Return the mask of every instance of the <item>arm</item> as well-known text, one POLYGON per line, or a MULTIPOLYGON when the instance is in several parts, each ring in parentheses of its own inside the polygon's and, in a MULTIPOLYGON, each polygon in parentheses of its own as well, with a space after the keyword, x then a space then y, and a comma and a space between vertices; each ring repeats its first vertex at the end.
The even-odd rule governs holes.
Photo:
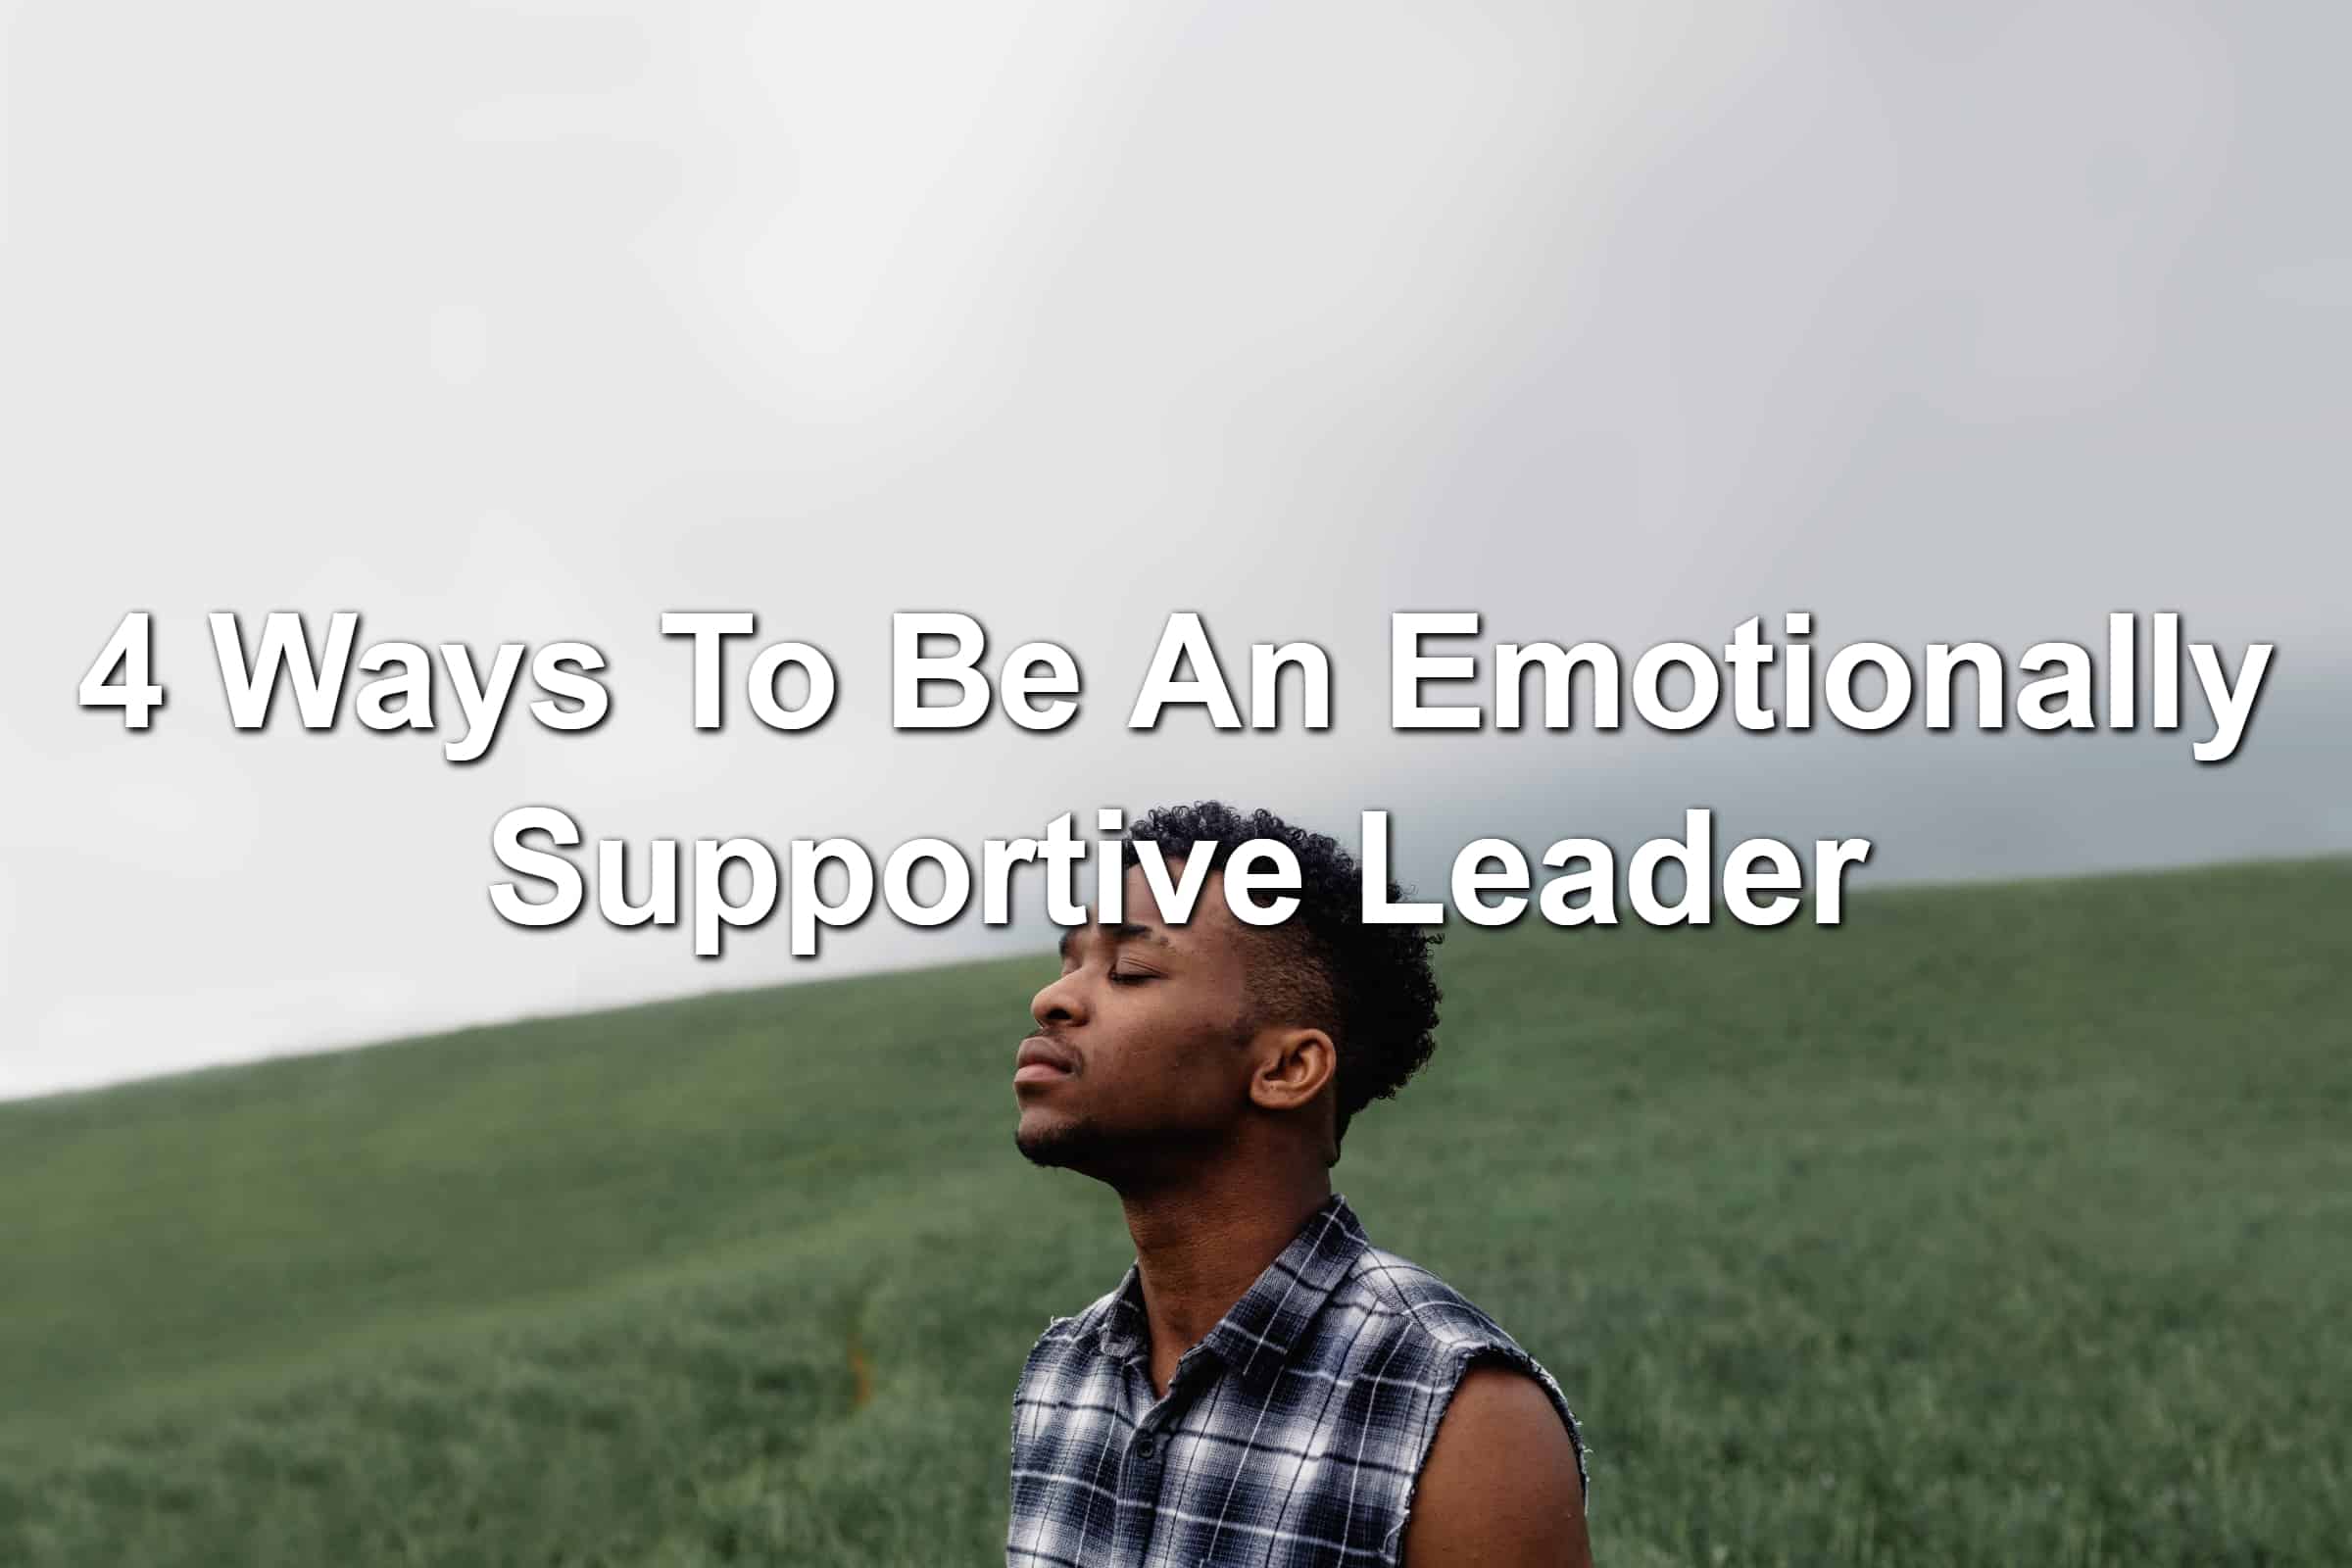
POLYGON ((1546 1395, 1529 1377, 1503 1366, 1475 1365, 1465 1371, 1446 1408, 1421 1472, 1402 1543, 1405 1568, 1588 1568, 1592 1562, 1583 1510, 1583 1490, 1572 1441, 1546 1395))

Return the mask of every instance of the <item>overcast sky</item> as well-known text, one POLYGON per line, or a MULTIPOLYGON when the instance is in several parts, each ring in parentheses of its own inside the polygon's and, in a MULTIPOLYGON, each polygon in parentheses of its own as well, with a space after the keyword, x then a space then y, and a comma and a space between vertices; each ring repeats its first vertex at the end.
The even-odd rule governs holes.
POLYGON ((1016 836, 1061 811, 1221 794, 1351 836, 1359 808, 1395 811, 1404 872, 1429 883, 1471 836, 1644 838, 1705 804, 1741 832, 1871 835, 1879 852, 1850 886, 2352 848, 2352 211, 2340 198, 2352 12, 2292 6, 0 6, 0 504, 10 589, 0 630, 0 1097, 626 999, 943 958, 1052 935, 870 921, 797 964, 776 928, 697 963, 681 931, 515 930, 490 911, 490 824, 516 804, 560 805, 596 837, 1016 836), (2199 767, 2181 735, 1396 735, 1387 728, 1386 617, 1399 609, 1477 609, 1491 641, 1722 642, 1740 618, 1810 610, 1819 641, 2102 640, 2108 611, 2179 609, 2197 639, 2278 644, 2254 731, 2231 762, 2199 767), (486 760, 453 767, 426 736, 229 729, 204 614, 361 610, 361 643, 589 639, 611 658, 612 718, 585 736, 511 721, 486 760), (886 684, 893 610, 970 611, 999 651, 1048 637, 1078 654, 1086 708, 1064 733, 893 734, 886 684), (1333 729, 1217 736, 1189 714, 1141 736, 1122 727, 1161 621, 1200 610, 1221 645, 1314 639, 1338 671, 1333 729), (835 715, 803 735, 691 728, 684 649, 657 635, 662 610, 727 608, 827 652, 842 674, 835 715), (128 609, 152 611, 169 705, 141 737, 74 701, 79 677, 128 609))

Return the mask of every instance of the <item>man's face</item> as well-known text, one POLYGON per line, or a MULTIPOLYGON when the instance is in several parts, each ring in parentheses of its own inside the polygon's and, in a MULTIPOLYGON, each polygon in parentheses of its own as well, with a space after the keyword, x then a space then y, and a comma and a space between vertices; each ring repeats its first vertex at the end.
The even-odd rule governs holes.
MULTIPOLYGON (((1024 1155, 1041 1164, 1065 1166, 1108 1180, 1148 1181, 1175 1159, 1225 1142, 1250 1103, 1250 1012, 1244 928, 1225 904, 1220 872, 1206 876, 1189 924, 1165 924, 1138 866, 1124 877, 1123 923, 1074 926, 1062 938, 1062 973, 1032 1000, 1037 1031, 1020 1045, 1013 1088, 1022 1109, 1015 1140, 1024 1155)), ((1170 880, 1176 880, 1181 863, 1170 859, 1170 880)))

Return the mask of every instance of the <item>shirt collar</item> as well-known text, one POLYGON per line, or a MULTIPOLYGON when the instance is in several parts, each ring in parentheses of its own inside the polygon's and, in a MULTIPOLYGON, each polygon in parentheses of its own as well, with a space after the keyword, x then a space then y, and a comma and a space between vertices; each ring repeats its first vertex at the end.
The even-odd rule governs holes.
MULTIPOLYGON (((1344 1196, 1334 1192, 1306 1220, 1291 1242, 1198 1346, 1241 1376, 1246 1386, 1262 1388, 1278 1373, 1301 1334, 1370 1243, 1344 1196)), ((1114 1359, 1127 1360, 1144 1353, 1150 1343, 1138 1264, 1131 1264, 1096 1335, 1099 1351, 1114 1359)))

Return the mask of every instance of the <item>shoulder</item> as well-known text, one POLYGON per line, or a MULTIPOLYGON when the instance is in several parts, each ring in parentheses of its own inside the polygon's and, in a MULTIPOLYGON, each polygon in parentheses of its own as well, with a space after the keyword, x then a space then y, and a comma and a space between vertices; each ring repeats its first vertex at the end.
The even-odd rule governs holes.
POLYGON ((1395 1369, 1405 1370, 1422 1392, 1420 1453, 1425 1461, 1440 1425, 1455 1401, 1468 1395, 1462 1430, 1484 1429, 1491 1417, 1517 1421, 1533 1416, 1551 1424, 1541 1436, 1563 1438, 1575 1467, 1580 1494, 1585 1481, 1584 1436, 1565 1393, 1552 1374, 1491 1315, 1430 1269, 1384 1250, 1368 1248, 1349 1276, 1348 1290, 1375 1322, 1373 1337, 1381 1342, 1380 1355, 1395 1369))
POLYGON ((1045 1359, 1076 1350, 1091 1350, 1096 1347, 1100 1333, 1113 1314, 1122 1287, 1107 1292, 1080 1311, 1069 1315, 1052 1317, 1033 1345, 1029 1357, 1032 1366, 1045 1359))
POLYGON ((1033 1345, 1022 1367, 1012 1397, 1012 1452, 1016 1473, 1032 1445, 1052 1443, 1057 1433, 1076 1439, 1092 1434, 1105 1421, 1113 1419, 1104 1382, 1113 1365, 1100 1353, 1101 1332, 1111 1317, 1118 1292, 1114 1290, 1076 1315, 1052 1317, 1033 1345))
POLYGON ((1406 1342, 1410 1352, 1433 1363, 1453 1363, 1457 1369, 1479 1359, 1493 1359, 1516 1365, 1552 1396, 1564 1420, 1569 1416, 1566 1400, 1548 1372, 1491 1315, 1437 1274, 1415 1262, 1380 1249, 1367 1249, 1351 1273, 1349 1286, 1372 1313, 1387 1320, 1389 1335, 1406 1342))
POLYGON ((1378 1248, 1366 1248, 1351 1271, 1349 1284, 1395 1322, 1397 1330, 1440 1351, 1494 1343, 1516 1344, 1491 1316, 1434 1272, 1409 1259, 1378 1248))

